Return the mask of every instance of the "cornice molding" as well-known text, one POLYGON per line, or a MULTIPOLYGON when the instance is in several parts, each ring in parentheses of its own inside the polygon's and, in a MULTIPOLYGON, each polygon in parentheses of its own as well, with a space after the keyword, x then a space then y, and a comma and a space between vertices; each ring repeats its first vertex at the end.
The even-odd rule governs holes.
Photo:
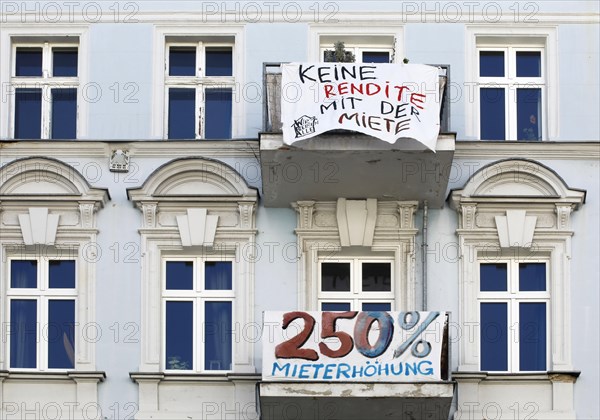
POLYGON ((544 142, 488 141, 456 141, 455 146, 454 159, 492 159, 513 158, 567 160, 596 160, 600 159, 600 142, 578 142, 574 141, 558 142, 542 141, 544 142))

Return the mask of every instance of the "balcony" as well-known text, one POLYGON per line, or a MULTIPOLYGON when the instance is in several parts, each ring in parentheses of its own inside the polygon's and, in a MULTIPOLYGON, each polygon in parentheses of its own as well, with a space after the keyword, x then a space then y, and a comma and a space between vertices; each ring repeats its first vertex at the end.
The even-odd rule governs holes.
POLYGON ((265 63, 263 73, 265 90, 263 131, 260 135, 260 151, 263 186, 263 201, 266 207, 288 207, 291 202, 302 200, 329 201, 342 197, 350 199, 408 200, 427 201, 430 207, 442 207, 446 197, 446 192, 455 146, 455 133, 449 132, 449 106, 448 93, 445 87, 449 74, 449 66, 440 66, 440 95, 442 99, 440 117, 440 132, 435 145, 435 152, 426 148, 422 143, 410 138, 401 138, 392 144, 362 133, 344 130, 331 131, 290 145, 284 144, 281 119, 281 65, 277 63, 265 63))

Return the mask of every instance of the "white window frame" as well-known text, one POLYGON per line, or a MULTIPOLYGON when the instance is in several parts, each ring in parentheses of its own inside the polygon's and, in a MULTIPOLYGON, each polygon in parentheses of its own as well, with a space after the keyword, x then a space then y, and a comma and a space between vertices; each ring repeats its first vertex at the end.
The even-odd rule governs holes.
POLYGON ((233 42, 229 43, 217 42, 197 41, 199 42, 167 42, 165 45, 165 117, 164 138, 168 140, 169 102, 169 92, 171 88, 180 88, 195 89, 195 139, 204 139, 206 122, 205 113, 206 106, 205 101, 205 89, 216 88, 232 89, 232 125, 231 129, 233 138, 233 112, 235 97, 236 79, 235 81, 236 56, 234 53, 235 45, 233 42), (205 64, 206 48, 216 47, 231 48, 232 52, 232 76, 204 76, 205 64), (196 74, 193 76, 173 76, 169 75, 169 71, 170 65, 169 60, 171 47, 185 47, 196 48, 196 74))
POLYGON ((204 370, 205 360, 204 347, 205 339, 202 335, 204 331, 203 325, 205 320, 204 309, 204 303, 214 301, 222 302, 226 301, 232 303, 232 321, 235 325, 236 319, 235 306, 237 277, 234 256, 222 256, 224 258, 188 256, 170 256, 164 255, 162 259, 162 272, 161 279, 162 299, 161 308, 162 318, 161 329, 162 333, 161 364, 162 371, 176 373, 208 373, 215 374, 232 372, 235 364, 235 344, 234 335, 232 335, 232 369, 204 370), (165 362, 166 350, 166 303, 173 301, 193 302, 193 364, 195 368, 187 370, 173 369, 168 369, 165 362), (204 271, 205 263, 214 261, 223 262, 230 262, 232 266, 232 290, 204 290, 204 271), (193 262, 193 290, 166 290, 166 264, 172 261, 178 261, 193 262))
POLYGON ((49 300, 73 300, 75 304, 75 321, 74 346, 77 350, 78 312, 78 278, 77 274, 78 264, 76 258, 49 258, 24 254, 19 256, 9 256, 7 262, 7 282, 5 316, 8 326, 11 321, 10 315, 11 301, 20 299, 35 300, 37 305, 36 352, 36 368, 10 367, 11 356, 10 352, 11 344, 10 335, 7 333, 6 348, 7 365, 10 370, 41 372, 47 371, 54 372, 64 372, 75 368, 76 360, 73 361, 73 368, 48 368, 48 341, 44 337, 44 331, 48 332, 49 320, 49 300), (75 287, 71 289, 49 289, 49 261, 75 261, 75 287), (10 284, 12 261, 23 261, 21 260, 37 261, 37 288, 12 288, 10 284))
POLYGON ((309 42, 308 55, 309 61, 318 62, 322 62, 324 57, 324 51, 333 49, 333 43, 324 40, 333 38, 337 41, 343 41, 347 50, 351 50, 355 55, 357 62, 362 61, 362 51, 389 51, 393 63, 401 63, 404 57, 404 28, 400 25, 381 25, 381 22, 373 20, 365 22, 361 25, 346 26, 338 24, 334 25, 314 24, 310 25, 309 30, 309 42), (383 43, 380 41, 382 36, 388 37, 390 42, 383 43), (361 41, 357 42, 355 37, 360 37, 361 41))
MULTIPOLYGON (((477 98, 479 102, 481 88, 503 88, 505 91, 505 133, 506 141, 517 141, 518 137, 517 122, 517 89, 541 89, 541 96, 542 140, 546 139, 547 125, 547 113, 546 98, 547 94, 545 56, 545 52, 543 47, 517 45, 519 46, 513 46, 499 47, 495 44, 490 44, 480 43, 477 47, 477 73, 478 77, 477 90, 477 98), (504 52, 504 77, 484 77, 480 76, 479 57, 480 52, 486 52, 491 51, 504 52), (541 72, 540 77, 517 77, 516 72, 516 57, 518 52, 540 52, 541 68, 541 72)), ((481 133, 481 117, 479 114, 477 120, 479 133, 481 133)))
POLYGON ((318 288, 317 295, 318 303, 317 307, 320 309, 322 303, 350 303, 351 310, 361 311, 362 303, 390 303, 390 310, 396 310, 395 295, 395 289, 396 285, 394 269, 395 262, 393 257, 388 257, 372 255, 363 257, 343 257, 337 258, 323 257, 318 260, 318 288), (391 288, 389 292, 362 292, 362 263, 389 263, 390 267, 391 283, 391 288), (351 290, 344 292, 332 292, 322 291, 322 263, 350 263, 350 272, 351 290))
MULTIPOLYGON (((465 140, 481 140, 480 135, 479 64, 479 49, 489 50, 507 48, 527 50, 527 49, 542 50, 542 73, 545 85, 542 91, 542 141, 556 141, 559 137, 559 89, 549 88, 558 86, 558 71, 559 67, 558 56, 558 39, 556 27, 539 25, 528 27, 497 25, 466 25, 465 69, 465 105, 466 109, 465 118, 465 140)), ((516 121, 514 135, 507 128, 506 133, 507 141, 516 140, 516 121)), ((511 102, 510 95, 506 95, 507 102, 511 102)), ((511 119, 507 111, 506 118, 511 119)))
POLYGON ((154 40, 153 74, 154 98, 152 112, 152 130, 151 135, 153 139, 159 139, 168 140, 168 89, 165 83, 168 72, 168 53, 167 44, 197 44, 201 38, 205 43, 210 43, 211 38, 216 39, 211 45, 217 46, 224 43, 218 40, 224 37, 232 38, 233 42, 225 42, 233 45, 233 83, 234 87, 232 98, 232 139, 246 137, 246 101, 240 99, 245 85, 245 25, 226 24, 224 25, 205 26, 192 25, 188 26, 182 25, 156 25, 154 40))
MULTIPOLYGON (((551 355, 550 351, 552 339, 552 334, 550 310, 551 306, 550 276, 549 259, 531 257, 521 259, 515 258, 504 258, 479 260, 478 264, 477 287, 477 302, 479 315, 481 310, 481 303, 507 303, 507 350, 508 362, 506 371, 497 371, 511 373, 528 372, 519 369, 520 363, 520 356, 519 345, 520 341, 519 330, 520 317, 519 308, 519 303, 546 303, 546 367, 542 371, 547 371, 551 355), (519 267, 520 263, 545 263, 546 279, 545 291, 519 291, 519 267), (480 265, 485 263, 498 264, 507 264, 507 291, 481 291, 480 265)), ((480 336, 478 349, 481 351, 480 336)), ((479 360, 481 365, 481 354, 479 360)))
MULTIPOLYGON (((78 54, 78 72, 77 77, 63 77, 47 81, 51 84, 67 83, 64 87, 78 87, 77 106, 76 139, 86 139, 88 132, 88 117, 89 101, 84 100, 82 90, 89 79, 89 67, 86 59, 88 50, 88 26, 74 24, 67 26, 47 24, 29 25, 3 23, 0 33, 0 51, 11 51, 11 59, 0 61, 0 83, 4 86, 9 86, 12 92, 3 99, 0 108, 0 138, 13 140, 15 124, 14 117, 15 104, 14 85, 24 88, 23 83, 32 83, 33 77, 15 77, 16 55, 16 46, 26 46, 43 47, 46 42, 50 45, 61 47, 77 46, 78 54)), ((45 103, 50 96, 42 92, 42 118, 47 118, 42 124, 41 139, 49 139, 50 129, 50 105, 46 103, 47 111, 44 112, 45 103)), ((51 59, 47 64, 51 64, 51 59)), ((36 78, 40 80, 44 78, 36 78)))

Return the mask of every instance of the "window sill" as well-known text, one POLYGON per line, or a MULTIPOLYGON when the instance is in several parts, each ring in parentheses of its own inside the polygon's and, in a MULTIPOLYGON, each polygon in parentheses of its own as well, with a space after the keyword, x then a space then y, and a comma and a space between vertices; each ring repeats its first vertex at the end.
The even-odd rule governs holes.
POLYGON ((131 372, 130 377, 133 381, 138 383, 142 381, 175 382, 222 382, 245 381, 254 381, 258 382, 262 379, 260 374, 223 373, 212 374, 204 373, 187 373, 143 372, 131 372))
POLYGON ((8 371, 4 370, 0 372, 0 381, 9 379, 10 380, 26 380, 47 381, 60 381, 71 380, 75 382, 85 379, 101 382, 107 377, 104 371, 77 371, 55 372, 18 371, 8 371))
POLYGON ((500 373, 496 372, 474 371, 468 372, 452 372, 452 379, 458 382, 489 381, 539 381, 562 382, 570 382, 574 383, 580 375, 581 371, 558 371, 536 372, 500 373))

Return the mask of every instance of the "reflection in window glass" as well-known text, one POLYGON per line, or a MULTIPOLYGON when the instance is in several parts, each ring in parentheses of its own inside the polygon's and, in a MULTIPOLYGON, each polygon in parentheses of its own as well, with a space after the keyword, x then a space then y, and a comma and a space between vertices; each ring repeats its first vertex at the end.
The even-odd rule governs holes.
POLYGON ((70 369, 74 368, 74 362, 75 346, 74 342, 75 326, 75 300, 49 300, 48 313, 48 327, 47 331, 48 351, 48 367, 70 369))
POLYGON ((76 77, 78 72, 78 53, 76 48, 55 48, 53 51, 53 77, 76 77))
POLYGON ((38 77, 42 76, 42 48, 36 48, 20 47, 16 49, 16 61, 15 76, 36 76, 38 77))
POLYGON ((499 264, 480 264, 480 291, 490 292, 493 291, 507 291, 507 264, 503 263, 499 264))
POLYGON ((520 51, 516 53, 516 73, 517 77, 541 77, 541 51, 520 51))
POLYGON ((65 89, 52 89, 52 106, 51 139, 76 139, 77 105, 77 88, 67 88, 65 89))
POLYGON ((10 368, 37 368, 37 300, 14 299, 10 301, 10 368))
POLYGON ((169 52, 169 76, 196 76, 196 47, 170 47, 169 52))
POLYGON ((37 261, 33 260, 11 260, 11 288, 37 288, 37 261))
POLYGON ((350 263, 321 263, 321 283, 322 291, 339 292, 351 290, 350 277, 350 263))
POLYGON ((362 263, 362 291, 391 291, 391 263, 362 263))
POLYGON ((351 309, 351 304, 348 302, 323 302, 321 305, 321 310, 324 311, 350 311, 351 309))
POLYGON ((42 101, 42 89, 38 88, 17 88, 15 91, 15 124, 14 133, 15 139, 41 139, 41 123, 42 101))
POLYGON ((193 261, 168 261, 166 264, 166 290, 193 290, 193 261))
POLYGON ((390 56, 389 52, 373 51, 364 51, 362 54, 362 63, 390 63, 390 56))
POLYGON ((216 302, 210 301, 205 303, 205 370, 232 370, 232 302, 216 302))
POLYGON ((541 120, 541 89, 537 88, 528 89, 520 88, 517 91, 517 130, 518 140, 529 141, 538 141, 542 139, 541 120))
POLYGON ((480 51, 479 60, 480 77, 504 77, 505 73, 505 66, 504 51, 480 51))
POLYGON ((169 91, 169 100, 168 139, 193 139, 196 137, 195 130, 195 89, 177 88, 171 88, 169 91))
POLYGON ((480 135, 482 140, 505 140, 506 136, 505 129, 505 89, 501 88, 480 88, 480 135))
POLYGON ((205 264, 205 290, 232 290, 232 263, 230 262, 207 261, 205 264))
POLYGON ((205 89, 205 129, 204 138, 209 139, 230 139, 232 135, 231 129, 232 115, 232 89, 212 89, 205 89))
POLYGON ((362 311, 390 311, 391 309, 391 305, 388 301, 388 303, 380 302, 364 302, 362 305, 362 311))
POLYGON ((56 288, 59 289, 75 288, 75 261, 71 260, 51 260, 49 263, 49 287, 52 289, 56 288))
POLYGON ((519 344, 520 364, 519 369, 522 371, 546 371, 546 303, 542 302, 528 303, 519 303, 519 344))
POLYGON ((480 349, 481 371, 506 371, 508 368, 508 354, 507 315, 507 303, 480 303, 480 317, 481 321, 480 330, 480 349))
POLYGON ((166 354, 165 367, 169 370, 193 370, 193 302, 187 301, 166 301, 166 354))
POLYGON ((219 47, 207 47, 205 56, 206 62, 206 67, 205 76, 232 76, 233 72, 232 49, 227 47, 223 48, 219 47))

